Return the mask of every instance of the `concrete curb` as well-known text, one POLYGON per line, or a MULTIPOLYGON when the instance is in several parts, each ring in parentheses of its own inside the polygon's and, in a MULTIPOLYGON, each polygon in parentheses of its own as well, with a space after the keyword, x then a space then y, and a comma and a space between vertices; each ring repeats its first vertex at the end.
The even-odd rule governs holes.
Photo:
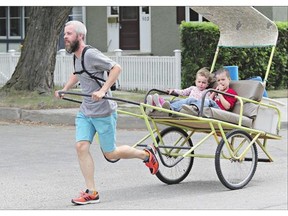
MULTIPOLYGON (((5 121, 26 121, 39 123, 56 124, 71 125, 75 125, 75 117, 79 109, 60 109, 38 110, 27 110, 19 108, 12 108, 0 107, 0 120, 5 121)), ((119 115, 118 120, 117 127, 120 129, 146 129, 146 126, 143 120, 141 119, 126 115, 119 115)))

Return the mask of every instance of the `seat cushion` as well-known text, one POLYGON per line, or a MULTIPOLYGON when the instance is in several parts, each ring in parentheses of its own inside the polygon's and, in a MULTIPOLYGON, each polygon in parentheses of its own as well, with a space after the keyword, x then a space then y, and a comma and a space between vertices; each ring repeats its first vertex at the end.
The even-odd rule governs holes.
MULTIPOLYGON (((258 112, 259 106, 259 105, 253 103, 247 102, 249 103, 244 103, 243 108, 243 116, 246 116, 253 119, 253 121, 256 117, 258 112)), ((238 101, 235 105, 234 110, 233 108, 233 113, 238 114, 240 114, 240 109, 241 107, 239 102, 238 101)))
MULTIPOLYGON (((261 101, 263 95, 264 89, 264 87, 262 83, 258 81, 252 80, 240 80, 238 81, 231 81, 230 83, 230 87, 232 88, 237 92, 238 96, 249 99, 254 100, 258 102, 261 101)), ((249 102, 242 101, 244 102, 243 107, 243 115, 253 119, 257 116, 258 108, 259 110, 259 105, 249 102)), ((232 112, 238 114, 240 113, 241 106, 239 101, 237 101, 234 107, 232 112)))
POLYGON ((258 81, 252 80, 240 80, 238 81, 231 81, 230 83, 230 87, 234 89, 237 93, 239 96, 253 100, 258 101, 258 102, 261 101, 263 95, 264 89, 264 87, 262 83, 258 81))
MULTIPOLYGON (((211 118, 227 122, 235 124, 238 124, 239 122, 240 115, 235 113, 219 109, 210 107, 205 107, 203 110, 203 117, 211 118)), ((252 126, 253 121, 251 118, 244 116, 242 116, 242 126, 248 127, 251 128, 252 126)))

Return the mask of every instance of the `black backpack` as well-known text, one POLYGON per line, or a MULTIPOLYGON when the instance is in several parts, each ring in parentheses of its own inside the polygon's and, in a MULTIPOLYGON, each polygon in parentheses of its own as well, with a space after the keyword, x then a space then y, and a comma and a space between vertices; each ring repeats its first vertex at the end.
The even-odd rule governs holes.
MULTIPOLYGON (((87 46, 83 49, 81 59, 82 70, 78 72, 75 71, 73 74, 81 74, 85 72, 86 73, 93 79, 97 82, 99 86, 103 86, 102 85, 100 82, 100 81, 104 82, 107 81, 103 79, 93 75, 93 74, 88 72, 85 67, 84 64, 84 55, 87 50, 91 48, 95 48, 91 46, 87 46)), ((115 91, 117 89, 116 87, 116 83, 115 83, 110 87, 111 91, 115 91)), ((74 68, 75 70, 75 61, 76 57, 74 53, 73 60, 74 68)), ((109 72, 107 72, 108 77, 109 76, 109 72)))

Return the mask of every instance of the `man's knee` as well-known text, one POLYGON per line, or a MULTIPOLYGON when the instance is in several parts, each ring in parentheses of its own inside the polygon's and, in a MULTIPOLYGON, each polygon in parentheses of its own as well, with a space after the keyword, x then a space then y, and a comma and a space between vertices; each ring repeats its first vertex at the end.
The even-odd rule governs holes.
POLYGON ((78 153, 86 152, 89 148, 90 144, 90 142, 86 141, 80 141, 76 143, 76 149, 78 153))
POLYGON ((105 157, 109 160, 116 160, 120 158, 118 157, 116 149, 114 151, 110 152, 106 152, 104 153, 105 157))

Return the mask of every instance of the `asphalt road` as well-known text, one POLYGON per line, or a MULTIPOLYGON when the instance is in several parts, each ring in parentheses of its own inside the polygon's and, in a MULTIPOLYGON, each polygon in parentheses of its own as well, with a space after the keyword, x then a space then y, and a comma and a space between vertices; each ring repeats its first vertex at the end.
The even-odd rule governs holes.
MULTIPOLYGON (((258 168, 251 182, 244 189, 232 191, 223 186, 216 175, 213 159, 195 159, 193 167, 189 175, 182 183, 175 185, 167 185, 159 181, 156 176, 152 176, 141 160, 122 160, 113 164, 107 162, 102 156, 97 144, 91 145, 91 150, 94 157, 96 182, 101 202, 97 204, 82 206, 75 206, 71 204, 71 198, 77 196, 79 191, 85 189, 83 179, 78 164, 74 143, 74 126, 53 126, 47 125, 0 122, 0 190, 1 195, 0 210, 145 210, 149 209, 156 210, 287 210, 287 128, 281 130, 282 140, 278 141, 269 140, 268 149, 275 161, 271 163, 258 163, 258 168)), ((146 130, 118 130, 118 144, 133 144, 146 134, 146 130)), ((209 143, 203 150, 215 152, 217 144, 209 143)))

